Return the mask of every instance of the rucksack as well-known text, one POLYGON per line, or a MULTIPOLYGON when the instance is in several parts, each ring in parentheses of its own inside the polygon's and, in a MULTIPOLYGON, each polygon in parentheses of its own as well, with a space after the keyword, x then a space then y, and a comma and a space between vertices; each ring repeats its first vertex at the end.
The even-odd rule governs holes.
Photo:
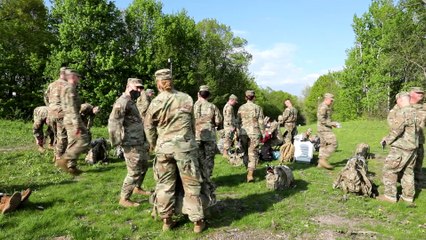
POLYGON ((356 155, 356 156, 349 159, 346 165, 342 170, 339 175, 337 179, 333 184, 333 188, 337 189, 338 188, 342 189, 344 193, 354 193, 359 195, 368 196, 373 196, 373 185, 371 181, 367 176, 367 172, 368 170, 366 161, 364 157, 360 155, 356 155))
POLYGON ((244 153, 240 142, 238 140, 235 145, 235 147, 231 148, 228 153, 229 155, 229 161, 231 165, 236 166, 242 166, 244 163, 244 153))
POLYGON ((91 142, 91 148, 85 159, 87 163, 92 164, 96 164, 97 162, 101 162, 105 163, 108 162, 108 156, 107 141, 103 138, 99 138, 91 142))
POLYGON ((292 171, 288 166, 283 165, 281 166, 267 166, 266 177, 266 187, 271 190, 283 190, 289 188, 293 185, 294 181, 294 177, 292 171))
POLYGON ((285 142, 280 148, 280 159, 279 159, 281 163, 290 162, 292 162, 294 159, 294 155, 295 149, 294 145, 290 142, 285 142))

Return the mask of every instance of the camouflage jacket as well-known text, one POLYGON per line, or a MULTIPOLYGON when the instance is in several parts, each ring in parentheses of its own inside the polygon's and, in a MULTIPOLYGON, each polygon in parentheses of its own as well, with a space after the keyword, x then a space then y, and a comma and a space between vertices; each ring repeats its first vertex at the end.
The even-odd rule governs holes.
POLYGON ((283 122, 286 123, 293 123, 295 124, 297 120, 297 116, 298 112, 296 108, 292 107, 290 108, 286 108, 283 113, 283 122))
POLYGON ((223 111, 223 119, 224 117, 223 123, 224 129, 236 128, 236 120, 233 108, 233 106, 228 103, 224 106, 223 111))
POLYGON ((264 123, 263 121, 264 117, 262 108, 251 101, 246 101, 248 102, 244 104, 239 107, 237 115, 238 123, 238 124, 240 128, 240 134, 243 135, 260 135, 263 133, 264 127, 264 123))
POLYGON ((391 127, 391 124, 392 126, 394 119, 395 121, 396 112, 400 109, 398 105, 396 103, 393 108, 389 111, 387 118, 387 122, 389 127, 391 127))
POLYGON ((140 114, 143 120, 145 118, 146 112, 147 111, 150 104, 151 100, 147 95, 145 91, 142 91, 140 96, 137 100, 136 104, 140 114))
POLYGON ((64 112, 62 108, 61 99, 61 93, 63 89, 69 83, 65 80, 61 78, 51 83, 44 94, 44 99, 45 103, 49 108, 49 114, 48 112, 49 117, 55 118, 59 118, 59 119, 64 117, 64 112))
POLYGON ((85 128, 79 112, 80 112, 81 102, 75 85, 67 83, 63 88, 61 92, 61 106, 63 110, 64 114, 64 125, 72 126, 74 128, 85 128))
POLYGON ((424 130, 426 121, 426 104, 414 104, 416 105, 412 105, 415 110, 416 108, 416 113, 418 117, 419 121, 419 144, 423 145, 425 142, 424 130))
POLYGON ((110 140, 112 145, 115 146, 119 145, 126 146, 134 146, 138 145, 142 146, 145 142, 143 128, 143 123, 138 110, 134 101, 130 97, 123 93, 115 102, 112 110, 109 117, 108 124, 108 128, 110 140))
POLYGON ((151 146, 155 146, 156 153, 165 154, 169 154, 177 152, 187 152, 198 148, 197 144, 195 140, 193 110, 193 100, 188 94, 173 90, 170 92, 164 91, 154 98, 149 106, 145 117, 144 126, 146 136, 148 141, 151 146))
POLYGON ((419 124, 420 122, 417 116, 416 111, 412 106, 409 106, 401 108, 395 112, 395 116, 394 120, 391 125, 389 134, 385 138, 386 143, 394 147, 406 150, 413 150, 417 148, 419 143, 419 124))
POLYGON ((332 113, 331 108, 324 103, 322 103, 318 106, 317 117, 317 131, 320 132, 330 132, 333 126, 336 125, 336 122, 331 121, 331 115, 332 113))
POLYGON ((195 136, 196 140, 207 141, 216 141, 216 127, 219 127, 222 122, 223 118, 218 108, 213 104, 204 99, 199 99, 194 105, 195 130, 195 136))
POLYGON ((95 115, 93 112, 93 108, 94 108, 91 104, 87 103, 83 103, 85 104, 81 104, 80 113, 81 118, 84 124, 88 130, 93 126, 93 122, 95 115))
POLYGON ((33 114, 34 119, 46 120, 48 115, 48 107, 46 106, 39 106, 34 109, 33 114))

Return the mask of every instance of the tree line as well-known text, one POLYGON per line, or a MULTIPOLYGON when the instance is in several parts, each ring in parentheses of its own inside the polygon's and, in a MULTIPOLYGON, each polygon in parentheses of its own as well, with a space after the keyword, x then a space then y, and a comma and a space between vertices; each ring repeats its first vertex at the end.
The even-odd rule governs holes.
POLYGON ((275 119, 283 110, 282 99, 274 98, 275 103, 270 101, 272 95, 277 95, 297 101, 296 97, 284 92, 259 88, 247 69, 252 57, 246 49, 247 41, 233 33, 230 27, 213 19, 206 19, 196 22, 183 10, 173 14, 167 14, 162 11, 162 3, 154 0, 135 0, 124 10, 118 9, 114 2, 106 0, 53 0, 49 10, 42 0, 0 0, 0 118, 13 118, 30 119, 34 108, 43 104, 42 96, 47 85, 59 77, 59 68, 65 66, 73 68, 80 72, 83 77, 79 89, 82 99, 104 109, 98 119, 105 123, 114 100, 122 93, 128 77, 137 77, 142 79, 146 88, 156 89, 153 75, 156 70, 163 68, 172 68, 176 88, 187 93, 196 98, 198 86, 205 84, 209 85, 213 96, 211 101, 220 107, 224 106, 231 93, 237 95, 243 104, 245 89, 255 89, 258 94, 258 102, 265 107, 265 112, 275 119))
POLYGON ((355 42, 352 48, 348 49, 346 62, 343 70, 326 74, 320 77, 312 86, 304 90, 304 102, 305 114, 309 121, 315 121, 317 104, 323 93, 329 91, 335 94, 334 114, 335 118, 342 121, 360 118, 383 118, 387 116, 388 111, 395 103, 395 96, 399 91, 408 89, 413 86, 426 87, 426 1, 420 0, 373 0, 367 12, 360 16, 354 16, 352 25, 355 35, 355 42))

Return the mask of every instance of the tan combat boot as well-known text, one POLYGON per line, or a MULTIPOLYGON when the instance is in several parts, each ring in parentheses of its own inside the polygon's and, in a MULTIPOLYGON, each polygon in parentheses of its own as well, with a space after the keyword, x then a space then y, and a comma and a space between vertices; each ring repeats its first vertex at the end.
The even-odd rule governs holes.
POLYGON ((253 174, 254 176, 254 171, 252 170, 248 170, 247 175, 247 182, 254 182, 254 177, 253 174))
POLYGON ((139 203, 135 202, 132 201, 128 199, 120 198, 119 203, 122 206, 127 208, 130 207, 136 207, 140 205, 139 203))
POLYGON ((333 169, 333 166, 330 165, 326 159, 319 159, 317 167, 320 168, 324 168, 329 170, 333 169))
POLYGON ((143 189, 139 187, 135 187, 133 190, 133 194, 137 194, 142 195, 149 196, 153 193, 150 191, 146 191, 143 189))
POLYGON ((14 210, 20 205, 21 201, 21 195, 19 192, 15 192, 12 196, 3 196, 0 201, 0 209, 2 214, 5 214, 10 212, 14 210))
POLYGON ((164 220, 163 218, 163 222, 162 231, 169 231, 175 226, 176 222, 175 222, 170 218, 165 218, 164 220))
POLYGON ((67 162, 69 162, 65 159, 61 158, 57 159, 59 158, 55 158, 55 166, 63 170, 64 171, 68 172, 67 162))
POLYGON ((205 226, 205 222, 204 220, 200 220, 194 223, 194 230, 193 228, 194 233, 200 233, 204 230, 205 226))
POLYGON ((74 176, 79 176, 82 172, 81 170, 76 167, 70 167, 72 168, 68 168, 67 171, 69 173, 74 176))
POLYGON ((377 195, 376 199, 382 201, 388 202, 391 203, 395 203, 397 202, 396 199, 394 200, 388 197, 383 194, 378 196, 377 195))
POLYGON ((39 145, 38 147, 38 151, 41 153, 44 153, 45 151, 44 147, 39 145))
POLYGON ((21 192, 21 204, 22 204, 26 203, 32 192, 33 191, 29 188, 21 192))

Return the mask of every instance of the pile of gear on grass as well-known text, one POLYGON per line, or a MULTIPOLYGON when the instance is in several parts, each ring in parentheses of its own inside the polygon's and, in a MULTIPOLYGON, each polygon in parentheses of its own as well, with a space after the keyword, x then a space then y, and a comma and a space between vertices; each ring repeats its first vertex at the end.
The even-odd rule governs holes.
MULTIPOLYGON (((265 117, 264 120, 265 130, 261 140, 261 146, 259 152, 259 159, 266 162, 275 160, 279 160, 280 164, 279 166, 271 166, 267 165, 266 176, 266 185, 268 189, 275 190, 282 190, 290 188, 294 186, 294 177, 291 169, 285 165, 292 162, 297 158, 306 159, 305 162, 310 162, 312 159, 314 150, 318 151, 320 142, 319 137, 312 134, 312 128, 303 133, 298 135, 296 129, 291 133, 294 139, 286 137, 290 134, 287 130, 281 131, 280 128, 283 125, 282 116, 280 115, 277 122, 276 120, 272 121, 269 117, 265 117), (296 151, 295 143, 299 149, 301 144, 308 144, 309 147, 307 152, 296 151)), ((234 130, 230 135, 232 139, 232 145, 228 152, 228 161, 233 166, 247 166, 248 160, 244 156, 244 151, 240 140, 238 137, 238 132, 234 130)), ((223 152, 223 147, 225 134, 224 130, 219 130, 218 135, 217 147, 219 153, 223 152)))

